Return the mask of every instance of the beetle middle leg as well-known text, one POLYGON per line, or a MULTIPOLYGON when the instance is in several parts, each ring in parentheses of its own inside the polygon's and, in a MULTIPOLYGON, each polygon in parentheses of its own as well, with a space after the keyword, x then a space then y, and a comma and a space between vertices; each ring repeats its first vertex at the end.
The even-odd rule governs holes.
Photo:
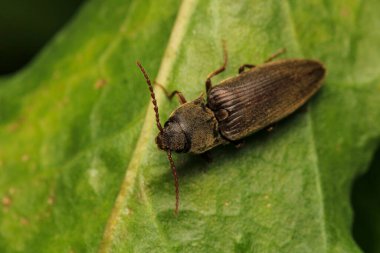
POLYGON ((235 148, 239 149, 243 147, 245 145, 245 141, 243 140, 240 140, 231 142, 235 147, 235 148))
POLYGON ((223 43, 223 48, 224 58, 224 62, 222 66, 216 70, 208 74, 205 84, 206 86, 206 92, 208 92, 211 88, 212 87, 211 78, 219 74, 225 70, 228 60, 228 56, 226 46, 224 41, 223 43))
POLYGON ((238 70, 238 72, 240 75, 243 71, 244 72, 245 69, 251 69, 255 67, 255 65, 251 64, 245 64, 241 66, 240 66, 238 70))
POLYGON ((182 92, 175 90, 173 92, 169 92, 164 86, 156 82, 154 82, 155 85, 161 88, 164 92, 167 98, 170 100, 175 96, 177 96, 178 100, 179 100, 180 104, 183 104, 187 102, 187 101, 182 92))
POLYGON ((210 152, 211 151, 207 151, 203 153, 202 152, 201 156, 207 163, 211 163, 213 160, 212 156, 210 152))

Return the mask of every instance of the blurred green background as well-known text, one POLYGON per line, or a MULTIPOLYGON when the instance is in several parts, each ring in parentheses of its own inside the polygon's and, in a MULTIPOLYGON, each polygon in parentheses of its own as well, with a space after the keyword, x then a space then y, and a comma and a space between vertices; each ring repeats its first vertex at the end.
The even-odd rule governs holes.
POLYGON ((69 21, 70 17, 75 14, 77 9, 85 1, 81 0, 18 0, 14 1, 0 0, 0 75, 5 75, 15 72, 27 64, 49 40, 65 23, 69 21))
MULTIPOLYGON (((8 1, 2 0, 0 3, 0 76, 2 76, 14 73, 26 66, 33 58, 44 46, 70 19, 76 13, 78 9, 85 1, 81 0, 36 0, 32 1, 28 0, 8 1)), ((380 147, 375 155, 371 166, 369 170, 366 174, 359 177, 354 185, 352 195, 352 200, 355 218, 353 226, 353 233, 356 240, 364 252, 373 252, 379 248, 380 238, 379 216, 376 212, 380 206, 380 185, 378 184, 380 177, 380 147)))

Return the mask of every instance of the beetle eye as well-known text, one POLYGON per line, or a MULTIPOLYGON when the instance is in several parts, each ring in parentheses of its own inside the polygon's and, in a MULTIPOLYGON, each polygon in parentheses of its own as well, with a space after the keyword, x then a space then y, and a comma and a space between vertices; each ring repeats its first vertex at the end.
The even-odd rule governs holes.
POLYGON ((175 117, 170 117, 164 124, 164 128, 170 127, 169 126, 170 124, 175 123, 176 123, 176 121, 175 117))
POLYGON ((159 133, 156 138, 156 143, 159 149, 163 150, 167 150, 167 147, 164 146, 163 133, 164 132, 159 132, 159 133))

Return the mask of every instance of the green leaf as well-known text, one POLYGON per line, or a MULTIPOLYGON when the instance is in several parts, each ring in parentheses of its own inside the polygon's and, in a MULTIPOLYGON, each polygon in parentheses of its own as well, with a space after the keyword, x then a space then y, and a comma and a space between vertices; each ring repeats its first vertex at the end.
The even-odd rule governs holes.
MULTIPOLYGON (((181 3, 173 0, 149 1, 94 0, 87 3, 76 18, 50 44, 30 66, 16 75, 0 80, 0 192, 2 199, 0 226, 0 252, 361 252, 351 235, 352 211, 350 204, 350 191, 353 180, 369 166, 380 137, 380 21, 378 13, 380 2, 373 0, 328 1, 274 0, 237 1, 185 0, 181 3), (324 62, 328 71, 324 87, 303 109, 276 125, 274 132, 256 134, 247 138, 245 148, 237 149, 231 146, 217 147, 212 153, 215 162, 208 164, 198 157, 185 154, 174 156, 180 175, 181 206, 178 217, 173 215, 174 201, 173 181, 165 154, 157 150, 154 141, 157 131, 146 85, 134 62, 140 59, 152 78, 166 85, 169 90, 181 90, 190 101, 204 91, 205 76, 222 64, 222 39, 226 41, 230 59, 227 71, 215 78, 214 83, 237 73, 238 67, 245 62, 258 64, 280 48, 287 48, 286 58, 312 58, 324 62)), ((161 91, 156 90, 162 121, 178 104, 166 100, 161 91)))

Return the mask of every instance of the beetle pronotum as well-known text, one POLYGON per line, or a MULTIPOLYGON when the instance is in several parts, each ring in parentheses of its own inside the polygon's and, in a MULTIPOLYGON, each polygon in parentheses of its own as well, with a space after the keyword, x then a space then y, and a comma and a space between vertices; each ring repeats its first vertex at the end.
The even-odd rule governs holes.
POLYGON ((166 151, 175 181, 176 201, 175 212, 178 213, 179 201, 179 189, 177 172, 171 154, 172 150, 179 153, 187 152, 201 154, 221 144, 236 143, 243 138, 251 134, 269 126, 292 113, 300 107, 316 93, 321 86, 325 74, 325 70, 322 64, 316 60, 297 59, 281 60, 269 62, 285 51, 283 50, 271 57, 261 65, 257 66, 250 64, 245 64, 240 67, 237 76, 221 81, 218 85, 212 86, 211 78, 225 70, 228 58, 224 46, 224 64, 219 68, 208 75, 206 81, 207 101, 202 96, 188 103, 181 92, 175 91, 170 94, 164 89, 167 96, 171 99, 175 94, 179 99, 181 105, 171 114, 163 128, 160 123, 157 104, 151 82, 145 70, 139 62, 137 63, 144 76, 149 87, 156 118, 156 122, 159 132, 156 138, 156 143, 159 149, 166 151))

